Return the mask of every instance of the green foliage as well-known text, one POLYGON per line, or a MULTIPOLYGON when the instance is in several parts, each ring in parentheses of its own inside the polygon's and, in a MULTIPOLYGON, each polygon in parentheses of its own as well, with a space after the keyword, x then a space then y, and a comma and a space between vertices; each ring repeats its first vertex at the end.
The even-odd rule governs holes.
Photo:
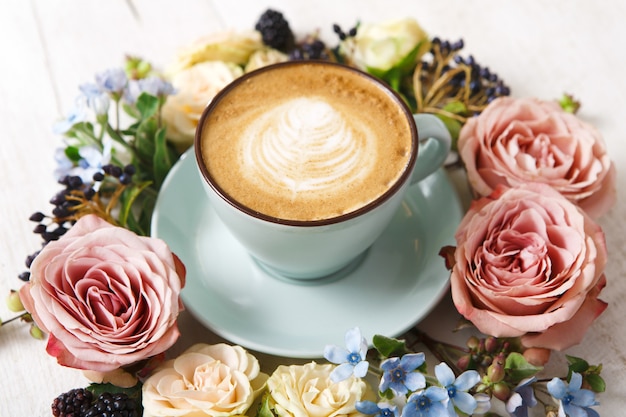
POLYGON ((602 364, 593 366, 583 359, 575 356, 566 355, 568 363, 568 380, 570 379, 573 372, 581 374, 583 378, 583 384, 586 384, 592 391, 600 393, 606 391, 606 384, 604 380, 600 375, 602 368, 602 364))
POLYGON ((517 383, 524 379, 535 375, 543 369, 543 367, 538 367, 531 364, 527 361, 521 353, 513 352, 507 355, 505 363, 505 370, 511 382, 517 383))
POLYGON ((256 417, 276 417, 269 402, 269 395, 266 393, 263 397, 257 413, 256 417))
POLYGON ((379 353, 383 357, 389 357, 400 356, 408 352, 408 350, 404 341, 379 335, 374 335, 373 339, 373 343, 374 347, 379 353))

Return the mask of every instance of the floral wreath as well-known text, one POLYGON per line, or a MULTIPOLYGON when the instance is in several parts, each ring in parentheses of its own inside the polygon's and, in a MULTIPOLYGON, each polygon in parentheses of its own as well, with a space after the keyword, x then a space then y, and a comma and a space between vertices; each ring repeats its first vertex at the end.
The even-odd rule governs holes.
POLYGON ((26 284, 9 295, 9 308, 22 320, 29 323, 32 336, 48 339, 46 350, 62 365, 82 370, 93 384, 61 394, 51 404, 53 416, 154 416, 163 415, 256 416, 439 416, 492 415, 527 416, 530 409, 541 403, 547 416, 598 416, 596 395, 605 389, 600 365, 591 365, 581 358, 567 356, 568 366, 563 375, 544 375, 543 367, 552 353, 580 343, 586 330, 608 305, 597 297, 607 282, 603 271, 608 257, 603 232, 594 219, 606 213, 615 202, 615 169, 598 130, 575 115, 580 105, 570 94, 557 101, 513 97, 505 82, 471 56, 462 57, 463 41, 451 42, 428 36, 413 18, 357 25, 346 32, 334 25, 339 42, 331 49, 315 33, 297 40, 282 13, 269 9, 261 15, 253 31, 214 33, 182 49, 170 68, 160 74, 145 59, 127 57, 124 68, 106 70, 95 76, 95 82, 81 85, 74 109, 53 128, 65 140, 55 155, 58 165, 55 174, 63 188, 51 198, 52 214, 36 212, 30 218, 43 241, 42 249, 26 257, 27 271, 18 276, 26 284), (440 253, 451 272, 451 293, 463 327, 472 325, 480 332, 461 347, 438 341, 414 329, 404 340, 373 335, 372 349, 358 328, 347 329, 344 347, 326 346, 324 364, 280 365, 268 376, 255 357, 240 346, 196 344, 174 359, 165 356, 180 334, 175 320, 183 307, 179 296, 185 282, 185 266, 163 241, 149 237, 151 215, 162 182, 181 154, 190 146, 201 111, 218 91, 244 73, 279 62, 306 59, 329 60, 359 68, 385 81, 404 98, 411 111, 435 114, 443 121, 454 139, 453 152, 459 157, 448 168, 464 168, 475 197, 456 231, 456 246, 442 248, 440 253), (416 345, 425 345, 440 362, 430 373, 423 353, 414 353, 416 345), (373 376, 380 377, 376 393, 369 382, 373 376))

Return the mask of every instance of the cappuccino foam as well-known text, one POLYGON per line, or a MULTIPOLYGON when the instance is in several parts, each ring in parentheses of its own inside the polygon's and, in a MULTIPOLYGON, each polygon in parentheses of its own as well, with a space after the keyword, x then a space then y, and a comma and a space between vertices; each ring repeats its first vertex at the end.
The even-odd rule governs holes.
POLYGON ((210 175, 221 189, 233 199, 253 210, 272 217, 289 220, 318 220, 331 218, 354 211, 373 201, 395 184, 405 170, 411 155, 412 135, 406 115, 388 93, 362 76, 340 67, 303 65, 278 68, 259 73, 239 84, 218 99, 203 124, 201 148, 203 161, 210 175))

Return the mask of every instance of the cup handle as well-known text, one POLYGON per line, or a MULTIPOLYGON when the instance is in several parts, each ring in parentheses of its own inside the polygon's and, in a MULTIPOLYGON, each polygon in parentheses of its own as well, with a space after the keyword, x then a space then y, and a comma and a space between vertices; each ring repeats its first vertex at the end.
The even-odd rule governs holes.
POLYGON ((413 114, 417 127, 418 135, 420 142, 418 152, 418 156, 411 179, 411 184, 418 182, 431 174, 443 165, 448 155, 451 145, 451 136, 448 130, 440 119, 433 115, 429 114, 413 114))

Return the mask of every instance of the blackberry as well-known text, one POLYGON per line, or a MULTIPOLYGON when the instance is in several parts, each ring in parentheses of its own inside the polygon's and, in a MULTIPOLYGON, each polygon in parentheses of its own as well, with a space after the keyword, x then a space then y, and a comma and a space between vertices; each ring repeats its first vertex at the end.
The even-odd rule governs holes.
POLYGON ((316 37, 311 37, 306 39, 290 52, 289 57, 290 60, 328 60, 330 57, 325 43, 316 37))
POLYGON ((293 48, 295 41, 294 35, 287 21, 284 17, 282 13, 268 8, 260 17, 255 26, 255 29, 261 33, 263 42, 266 45, 283 52, 287 53, 293 48))
POLYGON ((51 407, 53 417, 83 417, 85 412, 90 408, 93 398, 93 394, 89 391, 83 388, 79 388, 77 389, 73 389, 60 395, 55 399, 53 401, 51 407))
POLYGON ((139 417, 139 413, 136 402, 124 393, 110 393, 106 392, 99 395, 99 396, 92 405, 81 417, 139 417))

